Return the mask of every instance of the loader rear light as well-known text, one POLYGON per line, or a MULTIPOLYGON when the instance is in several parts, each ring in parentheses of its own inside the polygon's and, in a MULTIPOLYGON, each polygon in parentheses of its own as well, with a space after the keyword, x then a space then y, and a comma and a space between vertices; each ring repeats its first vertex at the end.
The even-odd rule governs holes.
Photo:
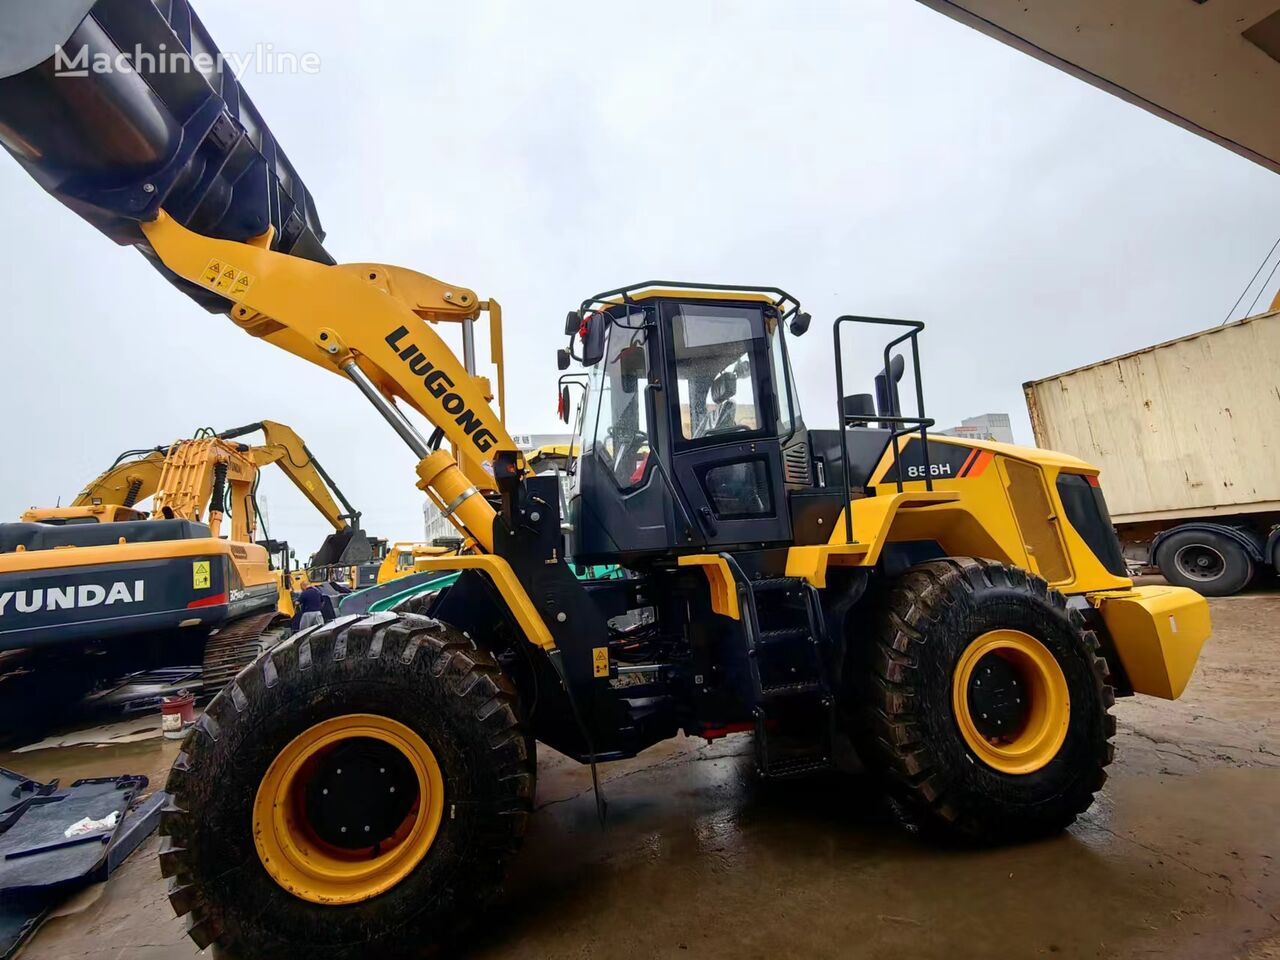
POLYGON ((221 592, 210 596, 191 601, 187 604, 187 608, 191 609, 221 605, 228 603, 228 596, 226 592, 221 592))

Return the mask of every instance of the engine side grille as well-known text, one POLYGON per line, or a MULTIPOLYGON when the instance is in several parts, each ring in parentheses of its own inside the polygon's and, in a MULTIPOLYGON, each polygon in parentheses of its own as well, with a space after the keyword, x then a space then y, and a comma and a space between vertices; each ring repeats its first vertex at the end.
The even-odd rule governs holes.
POLYGON ((786 449, 784 456, 784 479, 786 483, 808 486, 812 485, 810 456, 807 443, 801 443, 786 449))
POLYGON ((1028 552, 1033 556, 1041 576, 1052 584, 1069 580, 1073 573, 1053 519, 1053 510, 1044 486, 1040 470, 1034 466, 1023 462, 1005 458, 1004 466, 1009 482, 1008 491, 1018 525, 1028 552))

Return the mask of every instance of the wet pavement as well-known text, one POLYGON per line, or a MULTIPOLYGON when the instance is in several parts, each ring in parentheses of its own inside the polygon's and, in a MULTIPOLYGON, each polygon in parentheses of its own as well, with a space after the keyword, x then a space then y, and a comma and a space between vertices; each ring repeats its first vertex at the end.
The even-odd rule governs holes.
MULTIPOLYGON (((1280 593, 1214 600, 1215 635, 1184 698, 1175 704, 1135 697, 1118 703, 1117 758, 1099 802, 1066 835, 1040 843, 994 850, 938 849, 900 830, 857 776, 833 776, 783 783, 764 783, 754 777, 749 736, 735 735, 713 745, 683 740, 655 748, 630 761, 602 768, 610 818, 602 831, 596 819, 588 771, 544 749, 540 757, 537 813, 500 905, 466 951, 477 958, 823 957, 1235 957, 1259 960, 1280 958, 1280 609, 1280 593)), ((102 888, 84 897, 76 913, 48 921, 22 955, 29 958, 164 958, 198 956, 166 904, 153 836, 102 888)), ((0 755, 0 763, 40 779, 146 772, 160 785, 177 744, 156 738, 104 747, 78 746, 0 755)))

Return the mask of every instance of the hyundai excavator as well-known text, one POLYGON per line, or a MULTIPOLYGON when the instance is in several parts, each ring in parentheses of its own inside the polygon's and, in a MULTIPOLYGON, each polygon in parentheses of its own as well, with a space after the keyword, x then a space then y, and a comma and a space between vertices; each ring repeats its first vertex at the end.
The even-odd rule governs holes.
POLYGON ((360 516, 292 428, 270 420, 216 433, 202 429, 195 438, 124 453, 66 507, 29 509, 16 524, 0 524, 0 654, 23 653, 22 667, 82 674, 86 683, 144 668, 203 661, 202 688, 209 696, 255 656, 284 638, 293 611, 286 545, 257 540, 256 490, 261 468, 275 463, 335 529, 318 551, 338 562, 360 563, 372 557, 369 539, 359 527, 360 516), (251 447, 238 439, 260 431, 263 443, 251 447), (148 513, 135 507, 150 498, 148 513), (273 566, 270 555, 278 551, 282 559, 273 566))
POLYGON ((423 562, 457 579, 410 608, 349 616, 295 634, 237 673, 190 731, 168 777, 159 863, 194 942, 246 957, 414 955, 456 939, 491 903, 532 814, 539 741, 592 768, 684 733, 709 739, 749 730, 762 776, 793 777, 829 767, 847 741, 903 817, 930 831, 994 843, 1060 832, 1093 802, 1113 755, 1115 696, 1178 697, 1211 630, 1206 602, 1188 589, 1136 585, 1126 576, 1096 467, 1043 449, 933 436, 918 375, 923 323, 846 314, 831 321, 839 396, 823 415, 800 411, 790 356, 812 321, 793 295, 775 286, 652 281, 584 297, 567 315, 561 367, 577 364, 588 379, 581 451, 563 514, 557 477, 532 475, 475 365, 474 325, 487 314, 500 361, 500 307, 467 287, 378 262, 336 264, 326 251, 314 200, 231 71, 158 69, 144 55, 216 61, 217 47, 185 0, 69 0, 15 8, 6 24, 11 50, 0 64, 0 140, 36 182, 114 241, 136 247, 180 290, 251 335, 334 374, 366 399, 417 458, 417 483, 457 528, 463 550, 423 562), (855 328, 886 337, 876 395, 844 392, 841 344, 855 328), (132 69, 61 78, 50 50, 93 63, 128 55, 132 69), (624 576, 578 579, 573 564, 616 564, 624 576), (909 358, 917 379, 909 415, 897 385, 909 358), (461 325, 461 360, 437 330, 461 325))

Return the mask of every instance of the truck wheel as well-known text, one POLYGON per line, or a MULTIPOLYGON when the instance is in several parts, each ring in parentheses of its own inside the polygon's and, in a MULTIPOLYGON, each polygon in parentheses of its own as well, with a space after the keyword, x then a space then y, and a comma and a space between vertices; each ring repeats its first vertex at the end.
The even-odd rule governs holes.
POLYGON ((917 565, 896 581, 887 594, 874 637, 860 645, 850 659, 856 741, 871 773, 879 775, 895 808, 916 826, 987 843, 1020 840, 1061 831, 1092 803, 1113 754, 1114 719, 1108 714, 1114 700, 1096 638, 1045 582, 1021 570, 986 561, 955 558, 917 565))
POLYGON ((1244 547, 1230 536, 1207 530, 1190 529, 1174 531, 1162 540, 1156 552, 1155 560, 1163 576, 1172 584, 1193 589, 1205 596, 1219 597, 1235 594, 1248 585, 1254 577, 1254 564, 1244 547))
POLYGON ((386 614, 346 618, 297 634, 242 671, 215 699, 183 742, 165 787, 172 797, 162 816, 160 861, 175 912, 188 917, 188 933, 201 949, 212 943, 235 956, 332 958, 417 955, 453 939, 495 894, 524 831, 533 796, 535 772, 519 717, 515 691, 492 658, 462 632, 425 616, 386 614))

